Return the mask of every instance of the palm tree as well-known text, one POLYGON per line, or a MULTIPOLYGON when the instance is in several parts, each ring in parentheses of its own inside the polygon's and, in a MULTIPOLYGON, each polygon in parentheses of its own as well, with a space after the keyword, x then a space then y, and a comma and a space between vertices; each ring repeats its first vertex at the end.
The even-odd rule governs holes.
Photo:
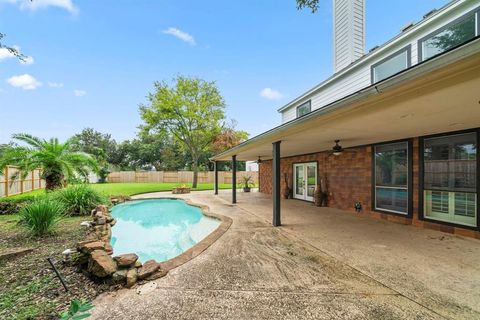
POLYGON ((0 169, 4 169, 8 165, 14 165, 18 167, 20 171, 11 178, 15 179, 17 175, 25 178, 30 171, 40 168, 42 173, 42 177, 46 182, 46 190, 52 190, 63 187, 69 178, 77 177, 79 175, 86 177, 91 170, 98 170, 98 165, 95 159, 89 154, 82 152, 76 152, 72 151, 70 142, 60 143, 56 137, 49 140, 44 140, 29 134, 15 134, 11 137, 27 146, 12 145, 4 147, 0 153, 0 169))

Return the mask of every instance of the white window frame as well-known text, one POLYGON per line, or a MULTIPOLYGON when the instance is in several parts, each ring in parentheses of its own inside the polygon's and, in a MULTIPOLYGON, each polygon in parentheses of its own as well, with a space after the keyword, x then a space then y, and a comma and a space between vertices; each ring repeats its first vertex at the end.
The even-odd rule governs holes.
POLYGON ((409 45, 397 51, 376 63, 371 66, 371 83, 373 84, 382 81, 391 77, 411 67, 411 45, 409 45), (380 80, 376 79, 375 69, 390 61, 391 59, 396 58, 398 55, 406 53, 406 55, 405 68, 386 77, 380 80))

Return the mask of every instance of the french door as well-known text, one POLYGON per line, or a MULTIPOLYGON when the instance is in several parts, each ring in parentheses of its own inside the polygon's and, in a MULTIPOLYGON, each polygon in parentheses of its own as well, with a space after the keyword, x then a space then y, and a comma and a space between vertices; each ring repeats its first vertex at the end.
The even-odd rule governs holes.
POLYGON ((295 164, 293 169, 294 177, 293 196, 294 198, 309 201, 314 201, 314 194, 317 183, 317 165, 316 161, 311 163, 299 163, 295 164))

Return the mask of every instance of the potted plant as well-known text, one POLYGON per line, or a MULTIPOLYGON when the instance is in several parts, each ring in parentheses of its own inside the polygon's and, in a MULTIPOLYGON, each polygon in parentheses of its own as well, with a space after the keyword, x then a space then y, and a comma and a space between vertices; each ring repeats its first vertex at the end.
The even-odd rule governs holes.
POLYGON ((242 183, 243 187, 243 191, 246 192, 250 192, 252 187, 254 186, 254 182, 253 184, 251 176, 244 176, 242 177, 243 181, 242 183))

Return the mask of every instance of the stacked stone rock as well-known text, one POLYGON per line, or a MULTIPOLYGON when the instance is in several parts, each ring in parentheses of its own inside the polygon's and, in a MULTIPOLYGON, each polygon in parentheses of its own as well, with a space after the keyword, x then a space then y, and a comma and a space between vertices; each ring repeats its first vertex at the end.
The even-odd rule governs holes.
POLYGON ((186 194, 191 192, 191 188, 187 187, 177 187, 172 189, 172 194, 186 194))
POLYGON ((110 280, 114 283, 124 285, 131 287, 140 280, 157 278, 166 275, 160 269, 160 264, 154 260, 150 260, 143 264, 138 261, 138 257, 134 252, 113 257, 113 249, 110 243, 112 232, 111 228, 115 225, 116 221, 111 215, 107 206, 102 205, 96 207, 92 212, 93 220, 86 240, 78 243, 77 248, 79 255, 77 261, 82 268, 95 277, 110 280))

